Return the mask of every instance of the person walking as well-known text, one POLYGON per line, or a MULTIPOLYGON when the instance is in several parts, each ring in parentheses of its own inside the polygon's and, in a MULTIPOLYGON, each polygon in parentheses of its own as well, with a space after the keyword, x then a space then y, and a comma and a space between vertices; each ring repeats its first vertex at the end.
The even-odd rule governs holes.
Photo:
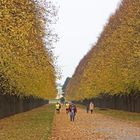
POLYGON ((88 114, 89 110, 89 104, 87 104, 86 107, 86 111, 88 114))
POLYGON ((57 102, 55 106, 57 114, 58 113, 59 115, 61 107, 60 103, 57 102))
POLYGON ((94 106, 93 102, 90 102, 89 107, 89 109, 92 115, 94 108, 94 106))
POLYGON ((77 111, 77 108, 75 104, 73 103, 72 103, 69 108, 70 117, 70 121, 74 122, 77 111))
POLYGON ((70 113, 69 112, 69 109, 70 105, 67 101, 66 104, 66 114, 70 113))

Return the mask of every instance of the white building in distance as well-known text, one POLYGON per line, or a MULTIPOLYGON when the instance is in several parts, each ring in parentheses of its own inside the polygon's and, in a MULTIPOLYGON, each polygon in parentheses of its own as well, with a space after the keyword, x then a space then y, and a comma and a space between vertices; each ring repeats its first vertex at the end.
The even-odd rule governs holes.
POLYGON ((57 95, 56 99, 58 99, 62 98, 64 93, 63 94, 62 87, 62 86, 59 82, 57 85, 57 95))

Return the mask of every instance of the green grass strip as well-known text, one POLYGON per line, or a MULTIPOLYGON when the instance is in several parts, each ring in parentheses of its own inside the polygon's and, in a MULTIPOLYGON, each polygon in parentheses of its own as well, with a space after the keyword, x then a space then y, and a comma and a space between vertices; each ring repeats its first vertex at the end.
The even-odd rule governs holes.
MULTIPOLYGON (((140 113, 131 112, 119 110, 116 110, 104 108, 97 108, 96 106, 95 111, 95 113, 99 113, 113 117, 123 120, 131 121, 136 122, 140 122, 140 113)), ((76 106, 82 108, 86 110, 86 106, 82 105, 77 104, 79 105, 76 106)))
POLYGON ((27 112, 21 113, 4 119, 0 120, 0 140, 48 140, 48 138, 51 132, 52 125, 54 114, 54 105, 46 105, 41 107, 40 107, 27 112))
POLYGON ((124 120, 138 122, 136 121, 140 121, 140 113, 130 112, 119 110, 108 109, 96 108, 95 111, 97 113, 99 113, 107 115, 118 118, 124 120))

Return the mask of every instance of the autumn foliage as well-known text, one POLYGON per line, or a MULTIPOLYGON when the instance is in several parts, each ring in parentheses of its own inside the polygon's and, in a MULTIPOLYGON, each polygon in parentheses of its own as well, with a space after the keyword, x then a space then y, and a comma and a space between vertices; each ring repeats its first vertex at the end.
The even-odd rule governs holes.
POLYGON ((75 99, 79 100, 80 99, 97 97, 103 93, 111 95, 119 94, 119 95, 139 93, 140 89, 140 0, 123 0, 119 7, 116 11, 115 14, 111 16, 108 23, 105 27, 98 41, 81 61, 78 66, 67 88, 67 92, 68 98, 75 99))
POLYGON ((50 32, 49 25, 52 20, 48 18, 55 16, 54 9, 51 9, 51 3, 45 3, 43 6, 43 2, 40 3, 36 1, 32 0, 1 0, 0 3, 0 90, 2 94, 15 94, 21 96, 30 96, 30 95, 39 97, 44 98, 50 98, 55 97, 56 91, 56 86, 55 82, 56 78, 56 74, 54 66, 54 58, 51 52, 50 48, 45 48, 49 46, 51 41, 53 37, 50 32))

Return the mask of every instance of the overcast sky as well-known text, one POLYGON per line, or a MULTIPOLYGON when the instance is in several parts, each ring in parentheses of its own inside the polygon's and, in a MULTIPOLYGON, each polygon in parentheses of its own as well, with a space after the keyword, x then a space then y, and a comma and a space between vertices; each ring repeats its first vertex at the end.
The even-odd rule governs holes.
POLYGON ((55 25, 55 29, 58 34, 60 39, 59 42, 54 45, 55 47, 55 51, 54 49, 55 56, 58 56, 58 64, 62 71, 62 79, 59 81, 62 85, 67 77, 71 77, 73 74, 78 64, 83 57, 89 50, 93 44, 95 44, 110 16, 110 15, 114 13, 117 7, 118 7, 121 0, 53 0, 51 1, 56 1, 60 7, 58 15, 59 19, 56 26, 55 25))

